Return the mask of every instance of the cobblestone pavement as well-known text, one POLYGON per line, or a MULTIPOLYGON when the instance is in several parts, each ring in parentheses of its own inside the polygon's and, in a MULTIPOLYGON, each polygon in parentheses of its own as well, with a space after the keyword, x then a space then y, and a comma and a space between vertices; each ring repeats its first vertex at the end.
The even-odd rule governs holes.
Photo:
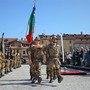
POLYGON ((90 90, 90 75, 62 75, 64 79, 63 80, 60 84, 59 82, 58 84, 57 79, 52 83, 49 83, 49 80, 46 79, 46 74, 45 72, 46 68, 45 70, 45 65, 42 66, 42 79, 43 79, 41 83, 42 84, 39 84, 35 83, 37 84, 32 84, 30 80, 29 79, 29 66, 27 65, 21 65, 23 66, 17 69, 14 69, 13 72, 11 72, 1 78, 0 79, 0 90, 90 90))

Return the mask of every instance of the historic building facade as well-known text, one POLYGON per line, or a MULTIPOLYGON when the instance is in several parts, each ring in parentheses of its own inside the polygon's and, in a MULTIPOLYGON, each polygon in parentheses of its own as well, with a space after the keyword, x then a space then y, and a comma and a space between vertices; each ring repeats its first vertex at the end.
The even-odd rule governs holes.
MULTIPOLYGON (((25 40, 18 40, 18 38, 4 38, 5 51, 6 50, 10 52, 17 52, 15 53, 19 52, 21 56, 22 62, 22 63, 26 63, 27 57, 27 49, 29 46, 28 42, 25 40)), ((0 39, 0 49, 1 47, 1 37, 0 39)))
MULTIPOLYGON (((82 32, 79 34, 64 34, 62 35, 63 41, 64 51, 67 52, 71 52, 75 49, 82 47, 87 48, 85 47, 90 47, 90 34, 83 34, 82 32)), ((39 36, 41 40, 41 44, 42 42, 43 46, 47 45, 49 42, 49 38, 53 35, 39 35, 39 36)), ((54 35, 58 38, 56 38, 57 42, 60 46, 61 49, 61 44, 62 46, 61 41, 61 35, 54 35)))

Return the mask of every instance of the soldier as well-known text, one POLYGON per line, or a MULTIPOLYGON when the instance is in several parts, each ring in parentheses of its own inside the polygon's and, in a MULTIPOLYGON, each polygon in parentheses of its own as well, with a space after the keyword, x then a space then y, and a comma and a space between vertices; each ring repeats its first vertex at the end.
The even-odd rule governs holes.
POLYGON ((50 77, 50 79, 49 83, 53 83, 52 82, 54 75, 55 69, 56 71, 56 72, 58 79, 58 83, 60 83, 63 79, 63 77, 61 77, 60 62, 59 58, 60 54, 60 49, 59 49, 57 44, 54 38, 52 37, 51 36, 50 43, 50 44, 46 46, 46 50, 45 50, 48 55, 49 59, 48 61, 48 65, 47 65, 50 77))
POLYGON ((13 68, 16 69, 16 54, 15 49, 12 53, 13 61, 13 68))
POLYGON ((17 67, 21 67, 21 58, 20 53, 21 52, 17 51, 17 67))
MULTIPOLYGON (((43 47, 43 51, 45 56, 46 62, 46 75, 47 75, 46 79, 49 79, 50 75, 49 70, 49 66, 48 68, 50 60, 49 59, 49 54, 47 53, 48 51, 47 46, 48 48, 48 44, 46 47, 43 47)), ((49 42, 51 43, 51 38, 50 36, 49 42)))
POLYGON ((10 50, 9 54, 10 64, 10 71, 12 71, 13 63, 12 51, 10 50))
POLYGON ((33 45, 33 41, 30 45, 30 46, 27 50, 28 58, 27 63, 29 64, 30 68, 30 80, 32 80, 32 75, 33 69, 33 65, 31 60, 35 59, 34 58, 34 54, 33 50, 34 52, 32 45, 33 45), (30 49, 32 50, 32 54, 31 56, 30 49))
MULTIPOLYGON (((0 79, 1 77, 1 69, 2 67, 1 60, 0 61, 0 79)), ((1 59, 1 56, 0 58, 1 59)))
POLYGON ((10 69, 9 68, 10 63, 9 58, 9 54, 7 50, 5 52, 5 74, 7 74, 8 73, 10 69))
POLYGON ((6 58, 8 62, 8 65, 9 71, 12 71, 12 66, 13 64, 12 59, 11 50, 7 52, 7 58, 6 58))
POLYGON ((28 50, 28 54, 29 56, 28 57, 30 61, 31 75, 32 79, 32 83, 35 83, 36 80, 38 80, 38 83, 41 83, 42 80, 41 75, 41 64, 43 55, 42 48, 42 44, 41 46, 39 42, 40 40, 39 36, 38 38, 37 36, 33 43, 32 46, 31 44, 28 50))
POLYGON ((0 49, 0 78, 3 76, 4 72, 3 72, 5 68, 5 57, 3 53, 2 53, 0 49))

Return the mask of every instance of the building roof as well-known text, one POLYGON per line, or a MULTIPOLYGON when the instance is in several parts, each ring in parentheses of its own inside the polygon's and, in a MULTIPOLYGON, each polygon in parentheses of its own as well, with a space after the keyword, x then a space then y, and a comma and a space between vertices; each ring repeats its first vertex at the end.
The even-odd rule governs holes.
POLYGON ((90 39, 90 34, 63 34, 64 40, 65 38, 70 39, 90 39))
POLYGON ((26 44, 30 44, 26 41, 28 40, 20 40, 21 43, 26 44))
MULTIPOLYGON (((17 38, 4 38, 4 43, 7 44, 11 42, 16 41, 19 39, 17 38)), ((2 39, 3 38, 0 38, 0 44, 2 39)))
POLYGON ((10 46, 11 49, 28 49, 30 47, 28 46, 22 47, 16 46, 10 46))

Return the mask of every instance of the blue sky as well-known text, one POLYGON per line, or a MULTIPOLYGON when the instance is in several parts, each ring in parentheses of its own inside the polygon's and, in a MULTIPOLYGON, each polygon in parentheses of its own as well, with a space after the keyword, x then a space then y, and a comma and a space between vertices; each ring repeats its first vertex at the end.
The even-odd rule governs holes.
MULTIPOLYGON (((36 0, 36 4, 35 21, 35 28, 34 37, 43 33, 47 34, 45 35, 50 35, 54 34, 56 35, 61 33, 70 34, 80 34, 82 31, 85 34, 90 34, 90 0, 36 0)), ((34 0, 0 0, 0 38, 3 32, 6 34, 4 35, 7 39, 7 37, 12 38, 17 38, 22 39, 20 38, 25 38, 27 26, 28 21, 34 5, 34 0)))

